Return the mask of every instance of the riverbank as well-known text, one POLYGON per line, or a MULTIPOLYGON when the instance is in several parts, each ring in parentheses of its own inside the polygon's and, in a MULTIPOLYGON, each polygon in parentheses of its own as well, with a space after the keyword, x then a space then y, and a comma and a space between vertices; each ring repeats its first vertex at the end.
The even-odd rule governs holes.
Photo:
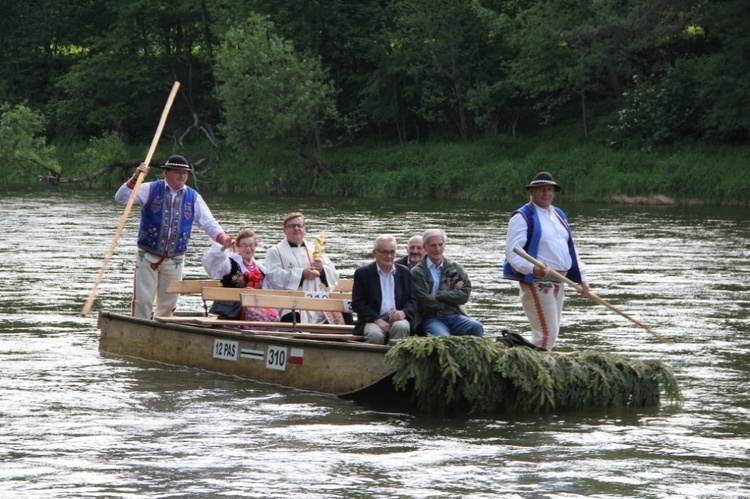
POLYGON ((337 148, 326 152, 325 161, 328 168, 315 179, 312 172, 299 168, 291 157, 260 151, 252 162, 227 167, 228 175, 216 183, 217 189, 227 192, 276 192, 280 194, 301 194, 313 192, 317 195, 375 198, 424 199, 463 199, 485 201, 518 201, 526 198, 525 184, 539 171, 550 171, 564 188, 562 194, 567 201, 628 204, 671 205, 715 205, 750 206, 750 147, 718 147, 695 143, 661 150, 637 148, 614 150, 592 140, 586 141, 558 136, 537 137, 466 143, 413 143, 402 145, 363 144, 337 148), (266 178, 260 185, 253 179, 266 178))
MULTIPOLYGON (((195 162, 210 157, 196 172, 200 190, 226 193, 397 199, 438 199, 521 202, 526 199, 525 185, 539 171, 549 171, 563 187, 561 197, 569 202, 656 205, 681 205, 750 206, 750 147, 715 146, 699 143, 683 144, 661 149, 632 146, 615 150, 595 140, 584 140, 571 131, 560 129, 517 138, 502 136, 498 139, 464 143, 435 142, 402 144, 360 143, 325 150, 324 167, 316 169, 304 166, 294 151, 265 146, 246 154, 213 149, 206 143, 189 144, 186 151, 179 151, 195 162)), ((131 174, 131 169, 147 149, 147 144, 130 144, 118 159, 125 168, 79 185, 113 189, 131 174)), ((85 177, 102 166, 101 161, 87 166, 78 160, 84 145, 57 146, 63 177, 85 177)), ((169 144, 163 144, 154 156, 156 162, 175 152, 169 144)), ((24 178, 26 185, 39 182, 27 174, 24 178)))

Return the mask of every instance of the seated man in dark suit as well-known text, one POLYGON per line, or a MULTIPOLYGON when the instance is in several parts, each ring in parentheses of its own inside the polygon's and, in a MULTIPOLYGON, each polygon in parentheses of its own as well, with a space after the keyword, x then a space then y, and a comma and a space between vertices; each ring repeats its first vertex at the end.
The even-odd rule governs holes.
POLYGON ((407 267, 394 263, 396 251, 396 241, 393 235, 381 235, 375 240, 372 252, 375 261, 357 269, 354 274, 352 294, 352 307, 358 318, 354 334, 365 335, 365 342, 379 344, 394 343, 410 334, 412 325, 417 309, 417 303, 412 288, 412 279, 407 267))

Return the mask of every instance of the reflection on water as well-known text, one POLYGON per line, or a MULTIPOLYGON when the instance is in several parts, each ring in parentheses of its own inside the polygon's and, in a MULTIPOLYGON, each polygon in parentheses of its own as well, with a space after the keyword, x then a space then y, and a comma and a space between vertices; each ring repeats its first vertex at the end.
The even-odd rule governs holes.
MULTIPOLYGON (((91 317, 78 317, 110 244, 121 213, 108 192, 8 194, 0 200, 0 313, 0 491, 3 497, 140 497, 237 495, 247 497, 449 497, 670 496, 737 497, 750 495, 746 474, 750 456, 749 348, 750 283, 747 211, 740 209, 565 206, 590 272, 592 290, 676 343, 662 345, 642 328, 582 297, 568 294, 559 349, 599 349, 646 359, 662 359, 675 370, 687 401, 682 408, 592 410, 552 414, 444 419, 397 412, 376 411, 325 395, 295 391, 209 373, 99 354, 96 310, 128 308, 137 215, 132 215, 103 281, 91 317)), ((329 255, 345 278, 369 259, 371 241, 380 233, 395 233, 403 246, 409 236, 433 225, 448 230, 447 256, 465 265, 474 289, 470 310, 494 336, 502 327, 526 331, 515 286, 499 277, 509 205, 432 202, 226 198, 208 196, 214 214, 231 233, 247 225, 262 235, 259 257, 280 238, 283 214, 301 209, 307 216, 310 237, 326 230, 329 255)), ((203 234, 196 236, 187 264, 186 278, 204 278, 199 259, 209 243, 203 234)), ((202 307, 197 297, 181 297, 182 308, 202 307)))

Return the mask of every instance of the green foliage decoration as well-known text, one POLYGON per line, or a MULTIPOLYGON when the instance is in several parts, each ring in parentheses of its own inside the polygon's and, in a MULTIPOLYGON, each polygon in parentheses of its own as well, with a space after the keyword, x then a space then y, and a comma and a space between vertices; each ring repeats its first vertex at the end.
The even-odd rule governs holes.
POLYGON ((420 411, 435 414, 453 413, 530 412, 549 412, 556 409, 579 409, 593 407, 645 407, 659 405, 662 392, 668 402, 679 404, 683 399, 673 371, 660 361, 642 361, 618 355, 599 352, 568 354, 535 351, 524 347, 508 347, 490 338, 452 337, 412 337, 401 342, 386 354, 386 361, 397 370, 393 383, 398 390, 413 388, 412 396, 420 411))

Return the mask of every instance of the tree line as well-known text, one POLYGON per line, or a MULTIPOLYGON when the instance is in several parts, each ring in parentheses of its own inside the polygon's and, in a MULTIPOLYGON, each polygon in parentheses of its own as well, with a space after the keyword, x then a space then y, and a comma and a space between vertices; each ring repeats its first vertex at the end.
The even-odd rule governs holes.
POLYGON ((41 166, 53 174, 61 169, 53 146, 91 139, 90 148, 79 157, 100 165, 105 156, 113 164, 126 144, 148 140, 173 80, 181 82, 180 95, 170 117, 169 132, 176 147, 197 139, 242 153, 270 145, 292 151, 314 178, 326 170, 324 150, 356 141, 401 144, 424 141, 469 141, 530 133, 567 123, 585 140, 597 140, 612 148, 635 145, 651 147, 696 140, 732 146, 750 143, 750 38, 745 27, 750 5, 746 0, 364 0, 349 2, 326 0, 36 0, 32 2, 0 1, 0 149, 29 171, 41 166))

